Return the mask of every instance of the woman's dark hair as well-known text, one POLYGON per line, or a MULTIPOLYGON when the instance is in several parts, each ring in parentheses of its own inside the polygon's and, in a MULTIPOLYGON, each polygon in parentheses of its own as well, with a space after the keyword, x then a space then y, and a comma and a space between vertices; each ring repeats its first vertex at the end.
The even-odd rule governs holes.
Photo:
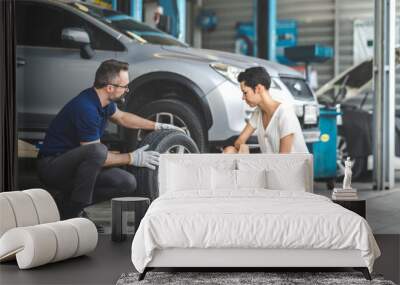
POLYGON ((238 75, 238 82, 244 82, 245 85, 253 89, 254 90, 257 85, 260 84, 264 86, 268 90, 269 90, 271 83, 271 78, 270 76, 264 67, 251 67, 242 72, 238 75))
POLYGON ((102 88, 109 84, 119 75, 120 71, 128 71, 128 69, 129 63, 119 61, 112 59, 102 62, 96 72, 94 84, 95 89, 96 88, 102 88))

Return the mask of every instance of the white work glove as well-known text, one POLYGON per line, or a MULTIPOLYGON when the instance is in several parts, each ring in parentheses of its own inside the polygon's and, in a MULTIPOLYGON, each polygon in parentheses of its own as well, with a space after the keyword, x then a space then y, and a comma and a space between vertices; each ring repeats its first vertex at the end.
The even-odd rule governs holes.
POLYGON ((159 158, 160 154, 158 152, 154 151, 146 151, 144 150, 148 149, 149 145, 146 145, 142 147, 130 153, 129 152, 130 158, 130 164, 134 166, 141 167, 146 167, 153 170, 159 165, 159 158))
POLYGON ((155 130, 173 130, 180 131, 184 133, 186 132, 182 129, 178 127, 171 124, 167 124, 161 123, 156 122, 155 125, 155 130))

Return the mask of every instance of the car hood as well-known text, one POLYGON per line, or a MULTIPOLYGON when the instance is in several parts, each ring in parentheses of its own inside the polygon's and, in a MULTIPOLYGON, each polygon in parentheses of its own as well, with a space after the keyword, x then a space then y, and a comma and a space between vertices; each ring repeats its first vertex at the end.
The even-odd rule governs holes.
POLYGON ((199 49, 187 47, 163 46, 162 48, 165 52, 158 55, 165 58, 182 59, 189 59, 208 63, 219 62, 244 69, 255 66, 263 66, 269 73, 273 77, 277 77, 280 75, 284 75, 303 78, 302 74, 293 69, 283 65, 254 57, 251 57, 233 53, 212 50, 204 49, 199 49))
POLYGON ((357 96, 362 93, 371 89, 373 62, 371 58, 349 68, 323 85, 316 91, 316 95, 319 100, 324 101, 331 102, 335 101, 334 99, 337 95, 337 93, 333 92, 334 88, 336 87, 340 88, 342 96, 340 96, 336 102, 339 103, 344 102, 357 96))
MULTIPOLYGON (((368 59, 350 67, 323 85, 315 92, 317 97, 319 101, 333 102, 335 101, 334 97, 336 97, 338 93, 333 92, 334 88, 337 87, 341 90, 343 95, 339 97, 336 103, 344 102, 353 98, 365 92, 368 92, 372 90, 373 68, 373 59, 368 59)), ((398 68, 400 64, 400 47, 395 48, 395 67, 398 68)))

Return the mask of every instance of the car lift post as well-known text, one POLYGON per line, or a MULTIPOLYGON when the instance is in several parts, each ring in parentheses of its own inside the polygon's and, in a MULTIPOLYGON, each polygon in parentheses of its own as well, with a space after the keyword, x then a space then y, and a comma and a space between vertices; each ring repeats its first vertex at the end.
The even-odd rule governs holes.
POLYGON ((179 28, 178 39, 183 42, 185 42, 186 38, 186 0, 175 0, 177 1, 178 15, 178 22, 179 28))
POLYGON ((267 59, 272 61, 276 61, 276 0, 253 0, 253 21, 255 34, 254 45, 254 53, 257 57, 267 59))
POLYGON ((374 188, 380 190, 389 189, 394 187, 394 173, 395 175, 394 162, 395 151, 394 149, 395 141, 394 137, 395 125, 395 21, 396 17, 395 13, 396 9, 395 0, 375 0, 375 26, 374 49, 374 60, 373 64, 374 84, 374 133, 373 149, 374 161, 374 188))
POLYGON ((137 21, 141 22, 143 21, 142 17, 143 13, 143 0, 131 0, 130 3, 130 15, 137 21))

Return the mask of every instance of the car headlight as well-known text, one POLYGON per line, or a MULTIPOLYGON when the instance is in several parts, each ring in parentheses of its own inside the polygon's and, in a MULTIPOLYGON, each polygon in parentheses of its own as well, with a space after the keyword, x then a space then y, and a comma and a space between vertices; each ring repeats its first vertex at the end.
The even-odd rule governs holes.
MULTIPOLYGON (((234 66, 223 63, 217 62, 215 63, 211 63, 210 65, 213 69, 226 78, 235 84, 239 85, 237 78, 240 73, 244 71, 244 69, 234 66)), ((272 79, 271 77, 271 84, 270 88, 275 89, 281 90, 280 86, 278 84, 273 77, 272 79)))
POLYGON ((213 69, 232 82, 236 84, 240 84, 239 83, 237 80, 237 78, 240 72, 244 71, 245 70, 234 66, 222 63, 217 63, 219 62, 215 63, 211 63, 210 65, 213 69))
POLYGON ((317 124, 318 120, 319 111, 318 106, 314 105, 305 105, 304 108, 304 124, 317 124))

